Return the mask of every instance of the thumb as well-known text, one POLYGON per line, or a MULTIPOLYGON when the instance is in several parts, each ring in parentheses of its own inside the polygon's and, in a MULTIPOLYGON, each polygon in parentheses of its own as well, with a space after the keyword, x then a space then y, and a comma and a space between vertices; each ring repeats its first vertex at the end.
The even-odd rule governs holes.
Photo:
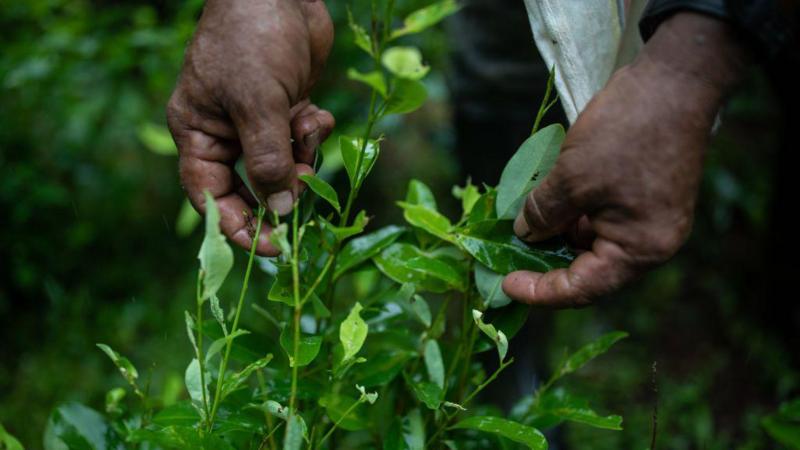
POLYGON ((563 232, 582 215, 580 210, 571 203, 562 180, 555 171, 546 177, 539 186, 528 194, 524 206, 514 222, 514 231, 522 239, 529 242, 536 242, 544 240, 563 232))
POLYGON ((266 203, 269 208, 282 216, 291 212, 295 198, 293 187, 296 177, 296 170, 292 152, 290 122, 290 110, 287 98, 283 98, 267 103, 263 106, 240 112, 233 119, 241 142, 247 176, 260 200, 266 203))

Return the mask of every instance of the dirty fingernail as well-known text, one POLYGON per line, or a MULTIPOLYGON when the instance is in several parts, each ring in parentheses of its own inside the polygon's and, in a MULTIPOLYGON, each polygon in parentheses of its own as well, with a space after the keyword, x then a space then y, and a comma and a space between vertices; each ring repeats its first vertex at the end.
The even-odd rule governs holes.
POLYGON ((315 150, 320 144, 320 131, 316 129, 315 131, 305 136, 304 143, 307 149, 311 150, 315 150))
POLYGON ((272 194, 267 199, 267 203, 270 209, 282 216, 291 212, 293 207, 293 197, 290 191, 287 190, 272 194))
POLYGON ((531 232, 526 220, 522 214, 519 214, 516 218, 514 222, 513 228, 516 235, 522 239, 526 239, 530 237, 531 232))

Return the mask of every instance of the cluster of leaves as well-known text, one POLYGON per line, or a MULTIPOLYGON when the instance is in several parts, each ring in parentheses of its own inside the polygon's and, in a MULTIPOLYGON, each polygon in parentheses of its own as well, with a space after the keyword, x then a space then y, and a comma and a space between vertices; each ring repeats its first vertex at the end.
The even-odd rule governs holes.
POLYGON ((790 449, 800 449, 800 399, 795 399, 781 405, 777 412, 763 418, 761 423, 766 432, 770 436, 776 441, 790 449))
MULTIPOLYGON (((353 203, 380 154, 383 137, 373 138, 373 127, 386 115, 411 113, 424 103, 427 93, 421 80, 429 71, 418 48, 396 45, 395 40, 427 29, 458 9, 454 0, 440 1, 410 14, 399 28, 391 29, 394 1, 382 5, 373 2, 370 30, 350 21, 356 45, 372 58, 372 71, 349 70, 348 76, 371 89, 369 113, 363 136, 340 136, 339 151, 350 185, 345 202, 329 183, 317 176, 302 177, 309 188, 285 222, 260 208, 254 220, 256 237, 267 219, 272 222, 271 242, 281 250, 281 257, 257 259, 251 247, 238 301, 227 308, 217 294, 234 264, 233 253, 219 229, 219 210, 207 194, 205 239, 200 249, 195 312, 186 312, 186 329, 195 356, 184 371, 188 400, 164 406, 150 396, 133 364, 106 345, 100 344, 131 388, 110 390, 106 399, 106 417, 76 402, 60 406, 52 414, 45 437, 45 448, 232 448, 379 448, 391 449, 524 447, 544 450, 548 444, 541 431, 567 420, 609 430, 621 430, 620 416, 603 416, 590 409, 587 402, 555 386, 558 381, 606 351, 626 333, 610 333, 564 357, 548 381, 518 402, 509 415, 480 402, 479 394, 515 361, 508 356, 508 342, 525 323, 530 309, 507 299, 500 288, 503 274, 518 270, 546 271, 567 265, 573 257, 560 241, 531 248, 514 237, 511 224, 527 192, 542 180, 556 159, 565 131, 557 125, 535 130, 509 162, 497 187, 466 185, 452 190, 463 206, 460 217, 454 221, 439 212, 433 192, 419 180, 411 180, 405 200, 398 203, 409 226, 389 226, 364 234, 370 218, 364 210, 352 215, 353 203), (239 326, 251 275, 256 264, 274 280, 268 292, 251 307, 273 325, 272 335, 257 337, 239 326), (478 353, 496 350, 500 366, 489 374, 474 359, 478 353), (131 391, 138 401, 125 399, 131 391)), ((546 97, 542 111, 552 104, 546 97)))

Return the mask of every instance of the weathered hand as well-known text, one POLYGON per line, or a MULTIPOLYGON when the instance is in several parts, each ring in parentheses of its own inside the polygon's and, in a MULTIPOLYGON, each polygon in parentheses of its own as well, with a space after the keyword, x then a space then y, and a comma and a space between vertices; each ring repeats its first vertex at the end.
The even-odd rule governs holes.
MULTIPOLYGON (((333 24, 322 0, 208 0, 194 37, 187 51, 182 73, 168 106, 168 123, 179 150, 181 180, 191 202, 202 213, 205 209, 203 191, 208 189, 220 206, 222 231, 236 244, 249 249, 253 238, 250 234, 253 208, 258 204, 234 169, 235 162, 243 154, 247 176, 259 198, 280 215, 288 213, 302 188, 296 174, 311 172, 315 149, 330 133, 334 125, 333 115, 309 103, 308 96, 326 61, 333 40, 333 24)), ((278 251, 262 238, 257 247, 258 254, 273 255, 278 251)), ((265 226, 262 237, 266 237, 269 231, 265 226)))
POLYGON ((735 82, 746 58, 723 22, 693 13, 681 13, 664 22, 634 63, 617 71, 603 90, 593 98, 568 132, 556 165, 539 187, 528 196, 525 207, 515 223, 515 232, 528 242, 536 242, 564 232, 576 247, 585 249, 568 268, 555 270, 544 274, 522 271, 511 273, 504 280, 503 289, 510 297, 526 303, 559 307, 586 306, 596 297, 614 290, 649 268, 666 261, 681 247, 691 230, 695 200, 702 171, 703 155, 714 119, 725 94, 735 82))

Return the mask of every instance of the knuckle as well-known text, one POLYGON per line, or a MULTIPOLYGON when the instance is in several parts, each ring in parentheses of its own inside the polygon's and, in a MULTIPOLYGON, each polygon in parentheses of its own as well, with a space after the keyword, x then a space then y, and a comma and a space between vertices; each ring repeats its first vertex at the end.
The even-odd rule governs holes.
POLYGON ((675 228, 657 233, 651 233, 647 238, 646 248, 649 255, 648 262, 656 264, 664 262, 674 256, 681 247, 685 241, 687 233, 678 228, 675 228))
POLYGON ((285 182, 292 170, 294 165, 292 160, 282 155, 272 152, 268 152, 252 156, 248 162, 247 171, 250 178, 256 183, 262 185, 273 185, 285 182))

